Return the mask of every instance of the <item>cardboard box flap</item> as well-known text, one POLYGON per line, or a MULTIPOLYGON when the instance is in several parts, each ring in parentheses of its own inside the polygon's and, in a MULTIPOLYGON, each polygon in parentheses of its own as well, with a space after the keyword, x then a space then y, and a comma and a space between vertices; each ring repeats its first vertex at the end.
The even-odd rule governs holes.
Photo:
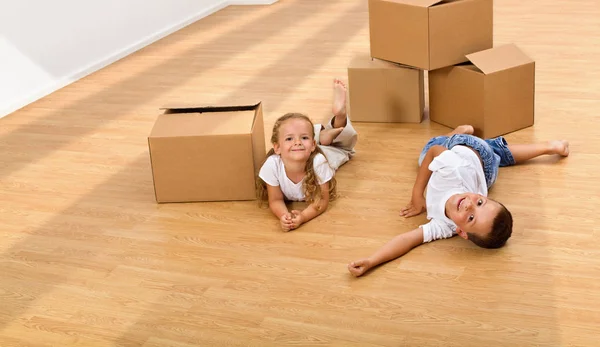
POLYGON ((192 113, 193 112, 164 114, 159 116, 151 132, 150 137, 172 137, 226 135, 249 134, 253 125, 256 112, 253 109, 241 111, 237 110, 230 112, 192 113))
POLYGON ((413 6, 424 7, 426 8, 444 1, 445 0, 393 0, 390 2, 394 2, 411 5, 413 6))
POLYGON ((534 62, 534 61, 526 55, 514 44, 509 44, 466 55, 466 56, 471 62, 485 74, 491 74, 495 72, 534 62))
POLYGON ((191 113, 214 112, 220 112, 243 111, 255 109, 261 102, 253 99, 245 99, 241 100, 236 100, 217 102, 198 102, 176 103, 164 105, 159 109, 165 110, 165 113, 191 113))

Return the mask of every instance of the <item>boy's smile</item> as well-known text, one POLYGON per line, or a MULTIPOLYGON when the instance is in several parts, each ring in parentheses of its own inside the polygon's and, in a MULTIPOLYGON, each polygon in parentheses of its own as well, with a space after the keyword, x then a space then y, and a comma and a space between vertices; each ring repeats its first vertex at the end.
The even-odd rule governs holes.
POLYGON ((460 198, 458 203, 457 210, 460 211, 461 206, 462 202, 464 202, 466 198, 464 197, 462 198, 460 198))

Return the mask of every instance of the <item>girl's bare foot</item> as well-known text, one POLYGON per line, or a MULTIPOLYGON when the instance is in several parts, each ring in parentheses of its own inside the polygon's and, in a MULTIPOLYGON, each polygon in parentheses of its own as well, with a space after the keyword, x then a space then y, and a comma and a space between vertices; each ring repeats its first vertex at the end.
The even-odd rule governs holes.
POLYGON ((334 90, 332 111, 335 118, 333 123, 333 127, 336 128, 344 127, 346 124, 347 112, 346 114, 347 91, 346 85, 342 81, 338 79, 334 79, 334 84, 333 88, 334 90))
POLYGON ((474 129, 473 126, 469 125, 462 125, 458 126, 451 132, 447 135, 450 136, 456 134, 467 134, 471 135, 474 133, 474 129))
POLYGON ((368 259, 362 259, 357 261, 349 263, 348 265, 348 269, 351 274, 356 277, 358 277, 362 275, 372 267, 372 262, 368 259))
POLYGON ((319 141, 321 145, 331 145, 336 137, 342 132, 344 128, 340 126, 340 128, 327 129, 321 130, 319 137, 319 141))
POLYGON ((565 140, 555 140, 549 142, 550 153, 553 154, 557 154, 565 157, 569 155, 569 142, 565 140))

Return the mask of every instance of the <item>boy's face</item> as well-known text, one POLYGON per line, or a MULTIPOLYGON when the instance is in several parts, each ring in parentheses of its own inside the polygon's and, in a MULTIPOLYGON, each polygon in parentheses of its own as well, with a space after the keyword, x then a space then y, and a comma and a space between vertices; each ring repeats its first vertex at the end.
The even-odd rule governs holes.
POLYGON ((467 233, 475 234, 481 238, 485 239, 492 229, 493 220, 500 211, 501 207, 497 202, 479 194, 471 193, 465 193, 461 194, 456 194, 450 197, 447 201, 445 207, 446 216, 452 220, 457 226, 457 232, 459 236, 468 239, 467 233))

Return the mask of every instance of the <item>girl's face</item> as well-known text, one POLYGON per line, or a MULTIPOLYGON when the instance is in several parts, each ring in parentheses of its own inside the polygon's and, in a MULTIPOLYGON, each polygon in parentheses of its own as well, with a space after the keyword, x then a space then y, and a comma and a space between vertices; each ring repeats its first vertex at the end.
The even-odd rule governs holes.
POLYGON ((312 153, 316 148, 316 143, 314 139, 313 132, 314 131, 311 123, 303 119, 292 118, 284 122, 279 129, 279 138, 278 142, 273 144, 273 146, 275 153, 280 155, 283 159, 289 161, 306 162, 312 153))

